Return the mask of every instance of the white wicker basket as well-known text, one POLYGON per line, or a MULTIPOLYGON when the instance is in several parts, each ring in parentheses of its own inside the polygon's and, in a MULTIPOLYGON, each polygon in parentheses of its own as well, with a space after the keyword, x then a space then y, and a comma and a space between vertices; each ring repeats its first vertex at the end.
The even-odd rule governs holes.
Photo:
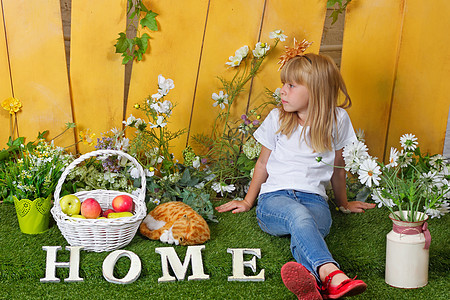
POLYGON ((131 242, 137 231, 141 222, 146 215, 145 195, 146 187, 146 181, 145 174, 141 165, 131 156, 121 151, 113 150, 97 150, 80 156, 69 165, 62 174, 55 189, 54 198, 55 200, 51 212, 56 222, 58 227, 67 241, 72 246, 84 246, 83 250, 98 252, 115 250, 125 246, 131 242), (110 219, 83 219, 70 217, 62 212, 59 201, 62 186, 69 172, 73 170, 76 166, 90 157, 116 155, 127 158, 137 167, 141 180, 141 186, 139 195, 137 196, 123 192, 106 190, 93 190, 74 193, 82 202, 88 198, 93 198, 98 201, 103 211, 112 207, 112 200, 119 195, 125 194, 133 198, 134 206, 134 216, 110 219))

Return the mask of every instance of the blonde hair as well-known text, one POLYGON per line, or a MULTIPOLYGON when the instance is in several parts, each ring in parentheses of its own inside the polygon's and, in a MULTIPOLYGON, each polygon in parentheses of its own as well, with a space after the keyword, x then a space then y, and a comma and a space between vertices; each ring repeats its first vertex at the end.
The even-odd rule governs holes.
MULTIPOLYGON (((280 75, 282 83, 294 83, 303 85, 308 89, 309 95, 308 111, 306 116, 305 125, 302 130, 301 136, 303 136, 307 124, 310 128, 309 135, 305 140, 314 151, 319 153, 333 150, 332 143, 333 131, 336 126, 336 107, 349 108, 351 105, 351 100, 349 96, 343 79, 334 61, 328 56, 309 53, 302 56, 298 56, 289 60, 283 68, 280 75), (346 96, 344 102, 338 105, 339 90, 346 96)), ((298 126, 298 117, 297 112, 286 112, 281 105, 280 109, 280 128, 277 133, 279 132, 290 137, 298 126)))

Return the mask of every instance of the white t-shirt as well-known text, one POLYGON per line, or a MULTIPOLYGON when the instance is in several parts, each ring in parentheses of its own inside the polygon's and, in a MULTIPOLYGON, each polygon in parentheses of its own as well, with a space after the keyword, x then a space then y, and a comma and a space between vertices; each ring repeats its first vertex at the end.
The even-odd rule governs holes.
POLYGON ((356 140, 356 136, 349 117, 346 111, 341 108, 336 108, 338 134, 333 134, 333 151, 329 151, 324 153, 316 153, 305 143, 304 136, 308 136, 309 126, 305 128, 305 133, 300 139, 302 128, 300 124, 290 138, 283 134, 277 132, 279 128, 279 109, 275 108, 269 114, 259 128, 255 131, 254 136, 256 140, 271 151, 266 167, 268 174, 266 182, 262 184, 260 194, 281 190, 288 189, 318 194, 327 199, 326 191, 325 189, 329 182, 333 173, 333 169, 335 154, 335 150, 339 150, 343 148, 348 144, 356 140), (322 157, 322 162, 316 162, 318 156, 322 157))

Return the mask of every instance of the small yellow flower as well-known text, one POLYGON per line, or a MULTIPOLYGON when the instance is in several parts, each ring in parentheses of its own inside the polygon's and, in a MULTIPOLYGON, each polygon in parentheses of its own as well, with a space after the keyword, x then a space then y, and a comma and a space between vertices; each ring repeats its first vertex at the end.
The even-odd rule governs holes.
POLYGON ((22 103, 18 99, 11 97, 2 102, 2 107, 6 110, 12 115, 18 112, 22 106, 22 103))
POLYGON ((135 109, 139 109, 140 107, 140 105, 139 104, 135 104, 134 107, 135 109))
POLYGON ((97 134, 93 133, 89 128, 84 131, 80 131, 79 136, 81 140, 83 143, 84 144, 91 146, 94 145, 95 141, 95 139, 94 141, 96 135, 97 134))

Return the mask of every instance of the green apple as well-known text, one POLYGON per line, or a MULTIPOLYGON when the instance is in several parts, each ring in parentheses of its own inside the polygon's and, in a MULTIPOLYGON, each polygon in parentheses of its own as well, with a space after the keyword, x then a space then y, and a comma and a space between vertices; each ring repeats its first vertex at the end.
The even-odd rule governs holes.
POLYGON ((71 194, 63 196, 60 200, 60 203, 61 211, 69 216, 77 215, 80 214, 81 207, 81 203, 80 199, 76 196, 72 194, 71 194))

